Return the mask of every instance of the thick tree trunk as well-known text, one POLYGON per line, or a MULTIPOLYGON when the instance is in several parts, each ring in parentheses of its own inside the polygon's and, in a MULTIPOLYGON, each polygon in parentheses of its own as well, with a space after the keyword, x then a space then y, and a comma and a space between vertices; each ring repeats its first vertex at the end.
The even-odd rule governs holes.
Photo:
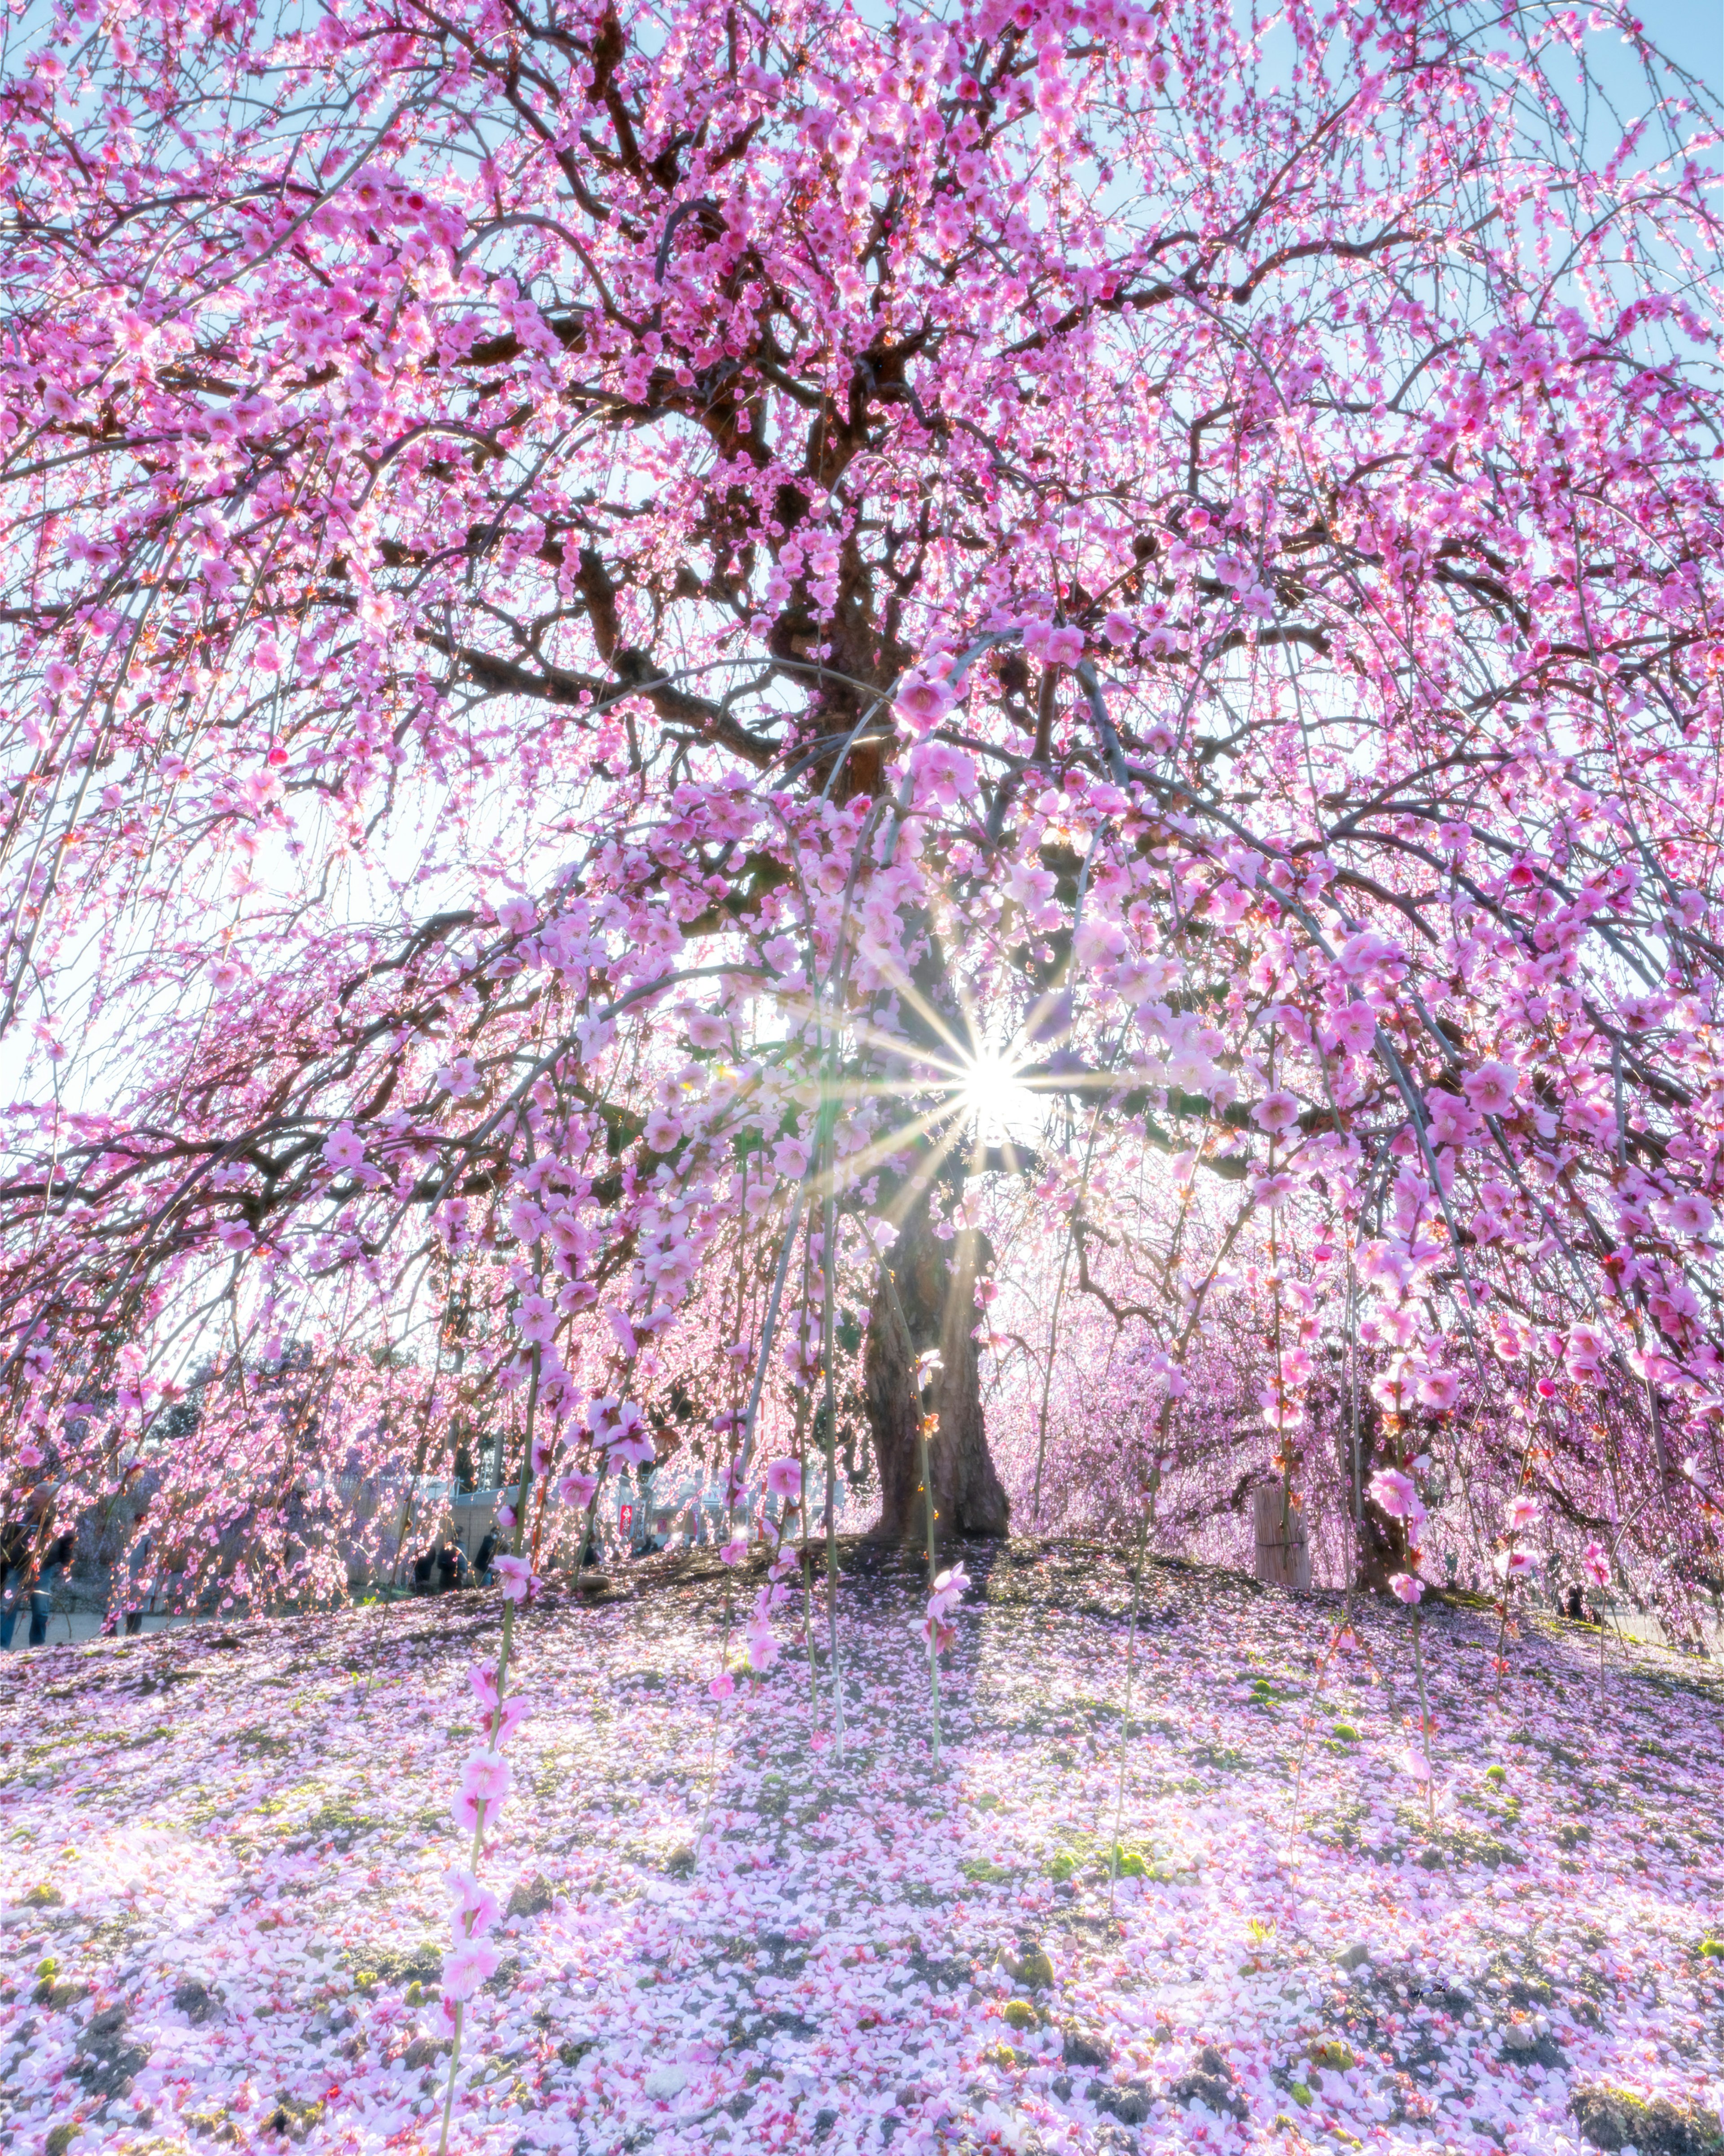
MULTIPOLYGON (((1388 1451, 1380 1411, 1362 1373, 1358 1404, 1358 1488, 1362 1501, 1357 1522, 1356 1547, 1356 1585, 1373 1593, 1386 1593, 1390 1577, 1408 1568, 1408 1540, 1406 1521, 1385 1512, 1368 1494, 1369 1480, 1388 1451)), ((1351 1399, 1339 1378, 1338 1366, 1333 1389, 1338 1459, 1351 1495, 1353 1471, 1351 1399)))
POLYGON ((917 1438, 923 1404, 916 1373, 919 1358, 929 1349, 938 1349, 942 1362, 931 1389, 939 1422, 929 1441, 938 1539, 946 1543, 957 1536, 1002 1537, 1008 1531, 1008 1502, 988 1450, 973 1330, 981 1319, 975 1294, 980 1238, 972 1230, 961 1230, 947 1245, 933 1234, 925 1196, 916 1201, 901 1227, 872 1299, 864 1368, 864 1399, 880 1478, 883 1511, 870 1535, 881 1541, 922 1543, 926 1531, 917 1438))

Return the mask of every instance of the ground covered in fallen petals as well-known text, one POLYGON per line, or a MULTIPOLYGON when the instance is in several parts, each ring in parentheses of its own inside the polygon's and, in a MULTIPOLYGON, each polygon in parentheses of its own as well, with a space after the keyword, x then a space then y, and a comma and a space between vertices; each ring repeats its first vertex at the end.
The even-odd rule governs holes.
MULTIPOLYGON (((724 1585, 659 1575, 598 1608, 552 1601, 524 1620, 520 1672, 535 1712, 511 1746, 516 1782, 482 1871, 512 1911, 496 1938, 505 1958, 469 2008, 449 2144, 467 2151, 884 2150, 1576 2149, 1577 2134, 1671 2152, 1714 2147, 1724 2082, 1724 1692, 1711 1666, 1613 1643, 1601 1700, 1594 1632, 1529 1620, 1496 1676, 1496 1625, 1484 1610, 1428 1609, 1422 1637, 1434 1732, 1434 1816, 1408 1759, 1417 1707, 1408 1614, 1367 1608, 1332 1655, 1339 1599, 1267 1593, 1230 1575, 1151 1563, 1133 1639, 1127 1563, 1097 1551, 1015 1544, 982 1566, 943 1682, 945 1758, 934 1773, 914 1575, 850 1553, 843 1596, 847 1743, 811 1735, 805 1656, 715 1702, 724 1585)), ((465 1671, 495 1649, 496 1603, 472 1594, 342 1617, 213 1627, 15 1658, 0 1674, 0 2145, 49 2152, 435 2148, 448 2065, 434 1991, 449 1930, 444 1869, 466 1857, 449 1802, 478 1718, 465 1671)))

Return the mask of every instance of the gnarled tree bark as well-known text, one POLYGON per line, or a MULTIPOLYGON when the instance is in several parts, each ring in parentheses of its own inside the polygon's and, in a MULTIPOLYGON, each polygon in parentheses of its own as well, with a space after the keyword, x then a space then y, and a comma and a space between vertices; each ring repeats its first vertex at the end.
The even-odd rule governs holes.
POLYGON ((880 1478, 882 1511, 870 1536, 879 1541, 920 1543, 926 1534, 917 1438, 923 1403, 917 1365, 925 1352, 938 1349, 942 1363, 929 1387, 938 1423, 929 1440, 937 1537, 946 1543, 957 1537, 1004 1537, 1010 1507, 987 1445, 974 1331, 981 1315, 974 1291, 983 1255, 983 1238, 973 1229, 960 1229, 947 1245, 934 1234, 925 1193, 912 1204, 885 1261, 872 1300, 864 1364, 864 1399, 880 1478))

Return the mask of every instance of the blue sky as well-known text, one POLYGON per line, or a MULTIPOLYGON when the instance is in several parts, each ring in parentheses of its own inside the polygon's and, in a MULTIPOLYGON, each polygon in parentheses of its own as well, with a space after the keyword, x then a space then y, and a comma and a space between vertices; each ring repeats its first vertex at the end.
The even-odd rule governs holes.
POLYGON ((1704 80, 1714 95, 1724 99, 1724 0, 1640 0, 1636 11, 1650 40, 1674 60, 1704 80))

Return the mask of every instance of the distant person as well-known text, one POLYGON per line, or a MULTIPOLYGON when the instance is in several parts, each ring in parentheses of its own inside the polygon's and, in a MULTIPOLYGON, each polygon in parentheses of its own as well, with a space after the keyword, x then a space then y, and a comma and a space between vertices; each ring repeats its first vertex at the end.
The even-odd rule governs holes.
MULTIPOLYGON (((125 1612, 125 1635, 135 1636, 141 1632, 144 1614, 140 1585, 150 1563, 153 1536, 146 1525, 144 1532, 134 1545, 128 1556, 128 1591, 125 1612)), ((142 1522, 149 1509, 147 1497, 140 1510, 139 1519, 142 1522)))
POLYGON ((416 1593, 431 1592, 433 1574, 437 1564, 438 1553, 437 1547, 434 1546, 423 1552, 414 1564, 413 1584, 416 1593))
POLYGON ((19 1610, 28 1586, 32 1566, 31 1536, 23 1522, 12 1522, 0 1534, 0 1650, 10 1648, 19 1610))
POLYGON ((487 1531, 480 1544, 474 1562, 474 1571, 476 1582, 480 1587, 492 1584, 492 1566, 499 1545, 499 1536, 494 1528, 487 1531))
POLYGON ((75 1552, 75 1536, 69 1531, 51 1542, 42 1560, 30 1594, 31 1620, 28 1643, 33 1647, 45 1644, 54 1594, 67 1575, 75 1552))
POLYGON ((439 1549, 436 1562, 439 1591, 447 1591, 464 1586, 467 1567, 465 1556, 459 1543, 444 1543, 439 1549))

